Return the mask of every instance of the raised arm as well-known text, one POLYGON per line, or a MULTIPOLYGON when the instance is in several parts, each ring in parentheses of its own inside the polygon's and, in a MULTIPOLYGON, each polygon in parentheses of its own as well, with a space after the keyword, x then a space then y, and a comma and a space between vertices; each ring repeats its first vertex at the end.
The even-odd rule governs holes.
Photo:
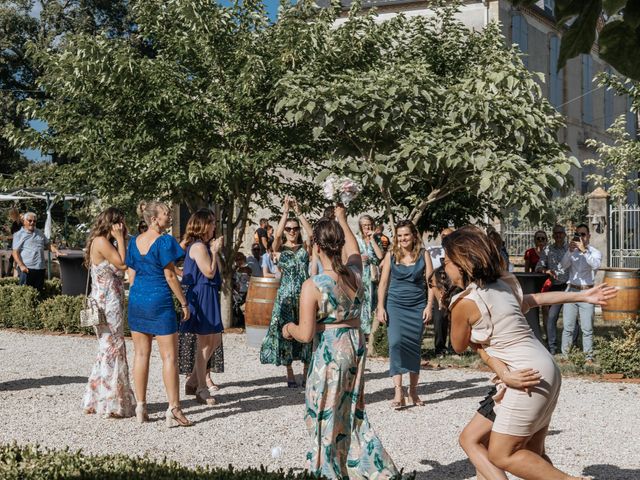
POLYGON ((220 268, 220 263, 219 252, 222 247, 223 237, 218 238, 211 241, 208 247, 202 243, 197 243, 192 246, 189 253, 204 276, 210 279, 214 278, 217 272, 220 268), (207 251, 209 248, 210 252, 207 251))
POLYGON ((274 239, 272 246, 273 251, 278 252, 282 244, 282 237, 286 223, 288 219, 289 211, 289 197, 285 196, 283 207, 283 212, 280 220, 276 228, 274 239))
POLYGON ((616 297, 618 293, 618 289, 603 283, 596 286, 590 289, 576 292, 572 291, 562 292, 548 292, 523 295, 523 311, 525 312, 532 308, 541 306, 568 303, 590 303, 596 305, 606 305, 608 301, 616 297))
POLYGON ((313 236, 313 229, 311 225, 306 218, 302 213, 299 205, 296 199, 292 199, 293 209, 294 207, 294 212, 306 234, 309 240, 309 244, 311 244, 311 239, 313 236))
POLYGON ((345 239, 345 244, 343 248, 344 255, 347 259, 347 265, 355 266, 362 273, 362 259, 357 240, 347 221, 346 210, 344 206, 338 203, 335 208, 335 213, 336 219, 344 231, 345 239))

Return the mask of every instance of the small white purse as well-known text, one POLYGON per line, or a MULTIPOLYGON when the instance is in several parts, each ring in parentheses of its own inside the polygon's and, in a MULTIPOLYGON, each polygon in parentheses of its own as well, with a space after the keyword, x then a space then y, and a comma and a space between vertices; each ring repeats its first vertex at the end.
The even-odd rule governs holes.
POLYGON ((94 327, 102 324, 106 324, 106 317, 104 311, 98 305, 97 301, 89 296, 89 283, 91 276, 91 270, 89 269, 87 277, 87 280, 85 292, 85 303, 84 307, 80 312, 80 323, 81 327, 94 327))

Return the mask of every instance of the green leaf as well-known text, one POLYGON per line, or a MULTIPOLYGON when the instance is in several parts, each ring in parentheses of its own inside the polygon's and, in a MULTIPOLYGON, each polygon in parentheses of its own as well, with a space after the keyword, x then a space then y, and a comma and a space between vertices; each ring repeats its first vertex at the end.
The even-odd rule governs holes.
POLYGON ((640 52, 640 27, 634 29, 630 25, 623 21, 614 21, 605 25, 601 32, 599 37, 600 51, 600 56, 607 62, 615 66, 619 72, 632 78, 640 78, 640 63, 638 60, 638 52, 640 52))
MULTIPOLYGON (((569 6, 564 11, 562 17, 556 19, 559 23, 564 22, 573 16, 577 11, 578 15, 562 37, 558 62, 558 70, 562 69, 566 64, 567 60, 576 56, 582 53, 590 53, 596 37, 596 26, 601 14, 601 0, 582 0, 578 2, 574 0, 571 2, 567 2, 569 6)), ((557 1, 558 9, 561 2, 557 1)))
POLYGON ((603 8, 606 14, 609 16, 616 14, 627 4, 627 0, 603 0, 603 8))

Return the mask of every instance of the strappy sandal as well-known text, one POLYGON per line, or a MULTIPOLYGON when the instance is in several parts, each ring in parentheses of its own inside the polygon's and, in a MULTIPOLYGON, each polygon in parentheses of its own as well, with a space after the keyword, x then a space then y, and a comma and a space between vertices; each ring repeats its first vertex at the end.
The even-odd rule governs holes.
POLYGON ((400 388, 402 390, 402 394, 401 401, 397 401, 395 400, 391 402, 391 407, 395 410, 400 410, 406 407, 406 401, 404 393, 404 389, 401 387, 395 387, 396 391, 400 388))
POLYGON ((187 419, 179 406, 174 407, 169 407, 165 414, 166 422, 167 427, 171 428, 180 426, 185 427, 189 427, 195 424, 187 419), (181 418, 173 412, 178 412, 182 414, 181 418))

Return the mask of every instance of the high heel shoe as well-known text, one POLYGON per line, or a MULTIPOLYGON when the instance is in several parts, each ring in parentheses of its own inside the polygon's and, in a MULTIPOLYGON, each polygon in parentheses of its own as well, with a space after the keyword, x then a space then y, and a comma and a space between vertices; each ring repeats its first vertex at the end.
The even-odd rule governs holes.
POLYGON ((144 423, 149 421, 149 417, 147 411, 147 407, 146 402, 137 402, 135 410, 136 418, 138 423, 144 423))
POLYGON ((211 394, 210 390, 205 387, 204 388, 198 389, 196 393, 196 400, 198 403, 211 406, 216 405, 216 400, 211 394))
POLYGON ((167 428, 179 427, 177 426, 187 427, 195 425, 184 416, 179 406, 172 407, 170 405, 165 415, 166 422, 167 428), (174 412, 178 412, 182 414, 181 418, 177 416, 174 412))
POLYGON ((391 402, 391 407, 395 410, 400 410, 406 407, 406 402, 404 389, 401 387, 395 387, 395 390, 401 390, 402 395, 401 397, 401 401, 397 401, 395 400, 391 402))
POLYGON ((409 393, 409 397, 413 406, 425 406, 426 404, 425 402, 421 400, 415 391, 416 390, 410 390, 409 393))

